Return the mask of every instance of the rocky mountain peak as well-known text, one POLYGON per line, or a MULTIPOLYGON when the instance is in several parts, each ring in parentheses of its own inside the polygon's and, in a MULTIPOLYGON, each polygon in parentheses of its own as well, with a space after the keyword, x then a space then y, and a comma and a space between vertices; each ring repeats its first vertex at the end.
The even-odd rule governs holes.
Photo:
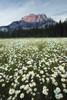
POLYGON ((36 15, 34 14, 30 14, 30 15, 23 17, 22 20, 26 22, 42 22, 46 20, 46 22, 49 18, 44 14, 40 14, 36 15))

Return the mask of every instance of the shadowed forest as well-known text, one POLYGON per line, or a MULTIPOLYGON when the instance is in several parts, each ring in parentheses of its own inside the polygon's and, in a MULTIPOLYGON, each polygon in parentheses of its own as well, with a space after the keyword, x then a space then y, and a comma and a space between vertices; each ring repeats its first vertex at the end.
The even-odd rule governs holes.
POLYGON ((59 23, 54 24, 56 25, 50 24, 52 25, 46 25, 45 28, 38 28, 24 29, 10 30, 6 31, 8 32, 4 31, 0 31, 0 38, 10 38, 23 37, 67 37, 67 19, 63 22, 62 23, 60 19, 59 23))

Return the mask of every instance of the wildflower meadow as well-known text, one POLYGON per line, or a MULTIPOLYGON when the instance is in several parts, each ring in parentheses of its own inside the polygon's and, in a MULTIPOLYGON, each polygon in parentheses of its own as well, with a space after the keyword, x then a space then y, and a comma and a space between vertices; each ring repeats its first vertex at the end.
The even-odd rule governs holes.
POLYGON ((29 38, 23 39, 25 38, 21 39, 0 39, 0 100, 67 100, 67 38, 29 38))

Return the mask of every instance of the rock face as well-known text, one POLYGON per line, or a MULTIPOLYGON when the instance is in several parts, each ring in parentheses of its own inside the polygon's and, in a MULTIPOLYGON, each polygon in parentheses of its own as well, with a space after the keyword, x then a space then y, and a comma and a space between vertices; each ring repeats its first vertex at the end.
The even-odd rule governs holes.
POLYGON ((29 15, 24 17, 19 21, 12 22, 10 25, 6 26, 4 26, 0 27, 0 30, 3 31, 12 30, 17 29, 21 28, 19 29, 23 29, 36 28, 45 28, 45 25, 48 24, 53 24, 51 23, 56 24, 56 23, 52 18, 48 18, 45 14, 41 14, 35 15, 36 14, 31 14, 29 15))
POLYGON ((40 14, 36 15, 34 14, 30 14, 30 15, 23 17, 22 20, 26 22, 42 22, 46 20, 46 21, 50 18, 46 18, 48 17, 44 14, 40 14))

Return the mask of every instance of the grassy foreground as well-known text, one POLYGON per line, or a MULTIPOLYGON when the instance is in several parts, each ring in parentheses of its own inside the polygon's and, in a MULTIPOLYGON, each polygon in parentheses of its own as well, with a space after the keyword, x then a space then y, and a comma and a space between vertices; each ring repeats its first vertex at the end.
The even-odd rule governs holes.
POLYGON ((43 38, 35 39, 36 38, 32 38, 28 39, 0 39, 0 100, 67 100, 67 38, 53 38, 55 39, 49 38, 51 39, 45 38, 47 39, 43 38))

